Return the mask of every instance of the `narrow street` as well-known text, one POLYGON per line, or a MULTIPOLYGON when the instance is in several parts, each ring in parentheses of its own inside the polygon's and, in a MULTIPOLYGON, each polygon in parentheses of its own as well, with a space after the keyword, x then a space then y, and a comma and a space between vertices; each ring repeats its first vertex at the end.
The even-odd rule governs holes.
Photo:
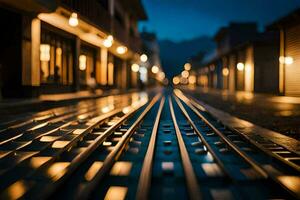
POLYGON ((300 0, 229 0, 31 0, 0 0, 0 200, 166 200, 268 200, 283 199, 300 200, 300 0))
POLYGON ((55 199, 59 198, 70 199, 132 199, 136 198, 143 199, 149 195, 151 199, 184 199, 188 197, 192 199, 218 199, 222 198, 231 199, 267 199, 286 199, 299 198, 299 187, 300 159, 299 152, 293 152, 282 146, 262 137, 256 141, 233 129, 224 125, 219 119, 215 118, 199 104, 189 98, 179 90, 165 89, 157 89, 147 92, 110 96, 96 99, 79 101, 76 105, 59 107, 18 117, 13 120, 9 118, 1 120, 0 148, 1 152, 0 160, 1 166, 0 183, 1 199, 15 199, 19 198, 34 199, 55 199))

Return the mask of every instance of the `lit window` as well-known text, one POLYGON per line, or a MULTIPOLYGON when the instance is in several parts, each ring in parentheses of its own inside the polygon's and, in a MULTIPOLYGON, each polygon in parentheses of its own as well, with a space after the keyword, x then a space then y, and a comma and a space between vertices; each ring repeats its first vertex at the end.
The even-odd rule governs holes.
POLYGON ((46 62, 50 61, 50 45, 48 44, 41 44, 40 47, 40 60, 46 62))
POLYGON ((87 57, 84 55, 80 55, 79 60, 79 69, 83 71, 86 70, 87 64, 87 57))
POLYGON ((108 63, 108 83, 109 85, 113 85, 114 83, 114 64, 112 63, 108 63))

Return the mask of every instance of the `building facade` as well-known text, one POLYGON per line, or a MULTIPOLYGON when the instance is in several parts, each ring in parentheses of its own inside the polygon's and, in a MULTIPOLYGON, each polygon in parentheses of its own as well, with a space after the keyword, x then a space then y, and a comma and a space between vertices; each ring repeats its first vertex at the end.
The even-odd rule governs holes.
POLYGON ((161 66, 160 53, 159 45, 157 39, 156 34, 154 33, 148 32, 144 30, 141 34, 141 36, 143 43, 143 51, 147 56, 147 61, 143 64, 142 65, 146 67, 148 70, 147 77, 147 81, 148 85, 153 86, 159 83, 164 81, 165 76, 161 66))
POLYGON ((280 19, 272 24, 268 28, 272 30, 280 30, 280 50, 279 61, 280 59, 279 68, 279 87, 280 93, 284 95, 295 96, 300 96, 300 16, 300 9, 297 9, 288 15, 280 19))
POLYGON ((0 0, 0 23, 5 31, 1 31, 1 43, 3 44, 0 48, 1 54, 0 60, 1 92, 4 97, 38 96, 38 94, 72 92, 87 89, 91 84, 95 84, 97 88, 105 89, 114 88, 126 89, 130 87, 136 87, 138 80, 133 81, 132 77, 138 76, 136 72, 130 70, 132 64, 137 61, 142 53, 140 37, 137 26, 138 21, 147 19, 145 11, 140 0, 57 0, 31 0, 27 1, 7 0, 0 0))
POLYGON ((278 82, 279 72, 278 68, 279 36, 277 32, 272 32, 258 33, 257 30, 256 25, 252 23, 240 24, 233 23, 229 27, 223 28, 216 34, 215 39, 217 46, 216 54, 202 66, 198 71, 198 84, 203 87, 207 87, 228 90, 232 92, 239 91, 258 92, 278 94, 278 82))

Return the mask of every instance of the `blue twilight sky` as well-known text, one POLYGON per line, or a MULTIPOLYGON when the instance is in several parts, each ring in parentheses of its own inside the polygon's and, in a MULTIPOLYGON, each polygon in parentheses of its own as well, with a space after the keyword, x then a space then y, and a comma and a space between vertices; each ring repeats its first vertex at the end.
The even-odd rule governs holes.
POLYGON ((279 17, 283 16, 299 7, 300 7, 300 0, 142 0, 146 9, 149 18, 148 22, 140 23, 140 29, 146 27, 148 31, 153 31, 157 33, 159 39, 169 39, 175 41, 179 41, 189 39, 203 35, 212 35, 222 26, 226 25, 231 21, 236 21, 240 22, 247 21, 258 21, 261 28, 275 20, 279 17))

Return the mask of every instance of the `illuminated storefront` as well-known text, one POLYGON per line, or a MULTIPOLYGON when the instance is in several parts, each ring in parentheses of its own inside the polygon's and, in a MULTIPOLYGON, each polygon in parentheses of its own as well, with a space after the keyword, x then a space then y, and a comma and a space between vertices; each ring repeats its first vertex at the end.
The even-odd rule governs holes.
POLYGON ((44 25, 42 28, 41 36, 40 55, 40 79, 41 85, 69 86, 73 84, 74 76, 74 53, 75 51, 74 46, 75 40, 74 36, 67 34, 60 30, 52 31, 53 27, 51 27, 44 25))
POLYGON ((97 57, 97 54, 99 54, 97 48, 87 44, 82 44, 79 58, 79 69, 80 85, 84 87, 84 86, 88 86, 90 84, 94 82, 96 83, 96 68, 97 60, 99 60, 99 57, 97 57))

